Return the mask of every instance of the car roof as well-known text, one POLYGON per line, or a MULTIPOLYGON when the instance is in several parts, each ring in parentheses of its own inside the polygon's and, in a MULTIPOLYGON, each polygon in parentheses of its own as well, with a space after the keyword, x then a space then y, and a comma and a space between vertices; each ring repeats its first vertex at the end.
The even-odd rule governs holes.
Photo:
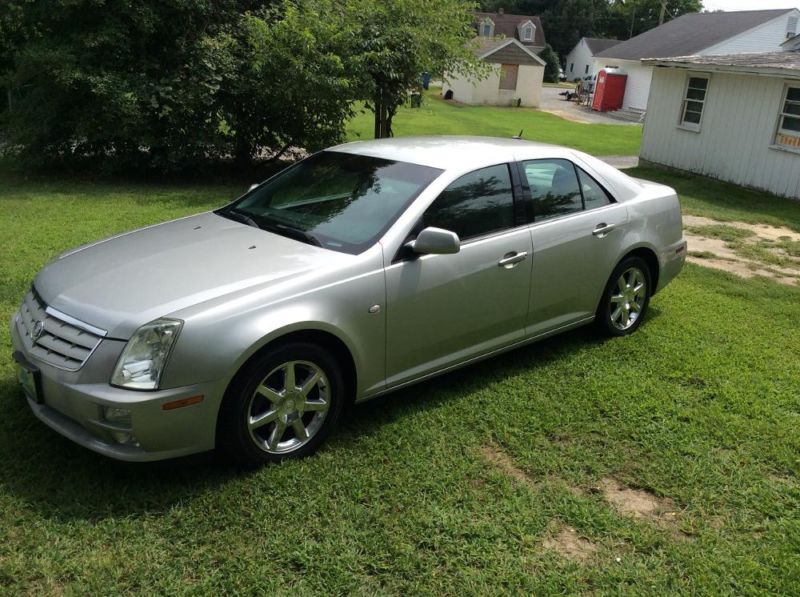
POLYGON ((524 150, 526 160, 538 157, 567 157, 567 150, 558 146, 516 139, 473 136, 419 136, 382 139, 352 142, 333 147, 328 150, 356 154, 428 166, 445 170, 473 168, 519 159, 519 150, 524 150))
POLYGON ((617 200, 625 201, 634 197, 641 191, 641 186, 637 181, 602 161, 585 153, 556 145, 533 142, 520 139, 471 136, 420 136, 372 140, 352 142, 329 148, 328 151, 336 151, 434 167, 457 174, 501 163, 526 160, 563 158, 572 161, 578 160, 592 169, 610 189, 617 200))

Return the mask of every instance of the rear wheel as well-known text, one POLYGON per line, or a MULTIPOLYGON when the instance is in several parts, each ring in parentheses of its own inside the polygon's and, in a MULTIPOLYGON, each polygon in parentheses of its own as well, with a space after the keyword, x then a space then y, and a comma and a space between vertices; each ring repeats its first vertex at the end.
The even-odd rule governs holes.
POLYGON ((254 465, 310 455, 320 446, 335 425, 342 409, 344 383, 339 365, 331 355, 317 345, 298 342, 275 347, 259 357, 240 374, 229 390, 222 405, 218 427, 219 447, 241 464, 254 465))
POLYGON ((596 322, 601 331, 612 336, 623 336, 633 333, 641 324, 647 309, 651 293, 651 278, 649 268, 646 262, 639 257, 633 256, 625 259, 616 267, 608 282, 596 314, 596 322))

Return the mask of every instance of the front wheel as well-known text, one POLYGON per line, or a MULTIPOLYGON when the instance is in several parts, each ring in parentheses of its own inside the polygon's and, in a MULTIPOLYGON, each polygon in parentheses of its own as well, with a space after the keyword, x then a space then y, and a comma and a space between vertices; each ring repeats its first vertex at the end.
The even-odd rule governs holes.
POLYGON ((616 267, 608 282, 596 314, 596 324, 602 332, 611 336, 623 336, 633 333, 641 324, 648 306, 651 293, 651 277, 648 265, 642 258, 633 256, 625 259, 616 267))
POLYGON ((276 347, 259 357, 238 376, 227 393, 222 405, 218 427, 218 442, 223 450, 239 463, 250 466, 310 455, 318 448, 333 428, 342 409, 344 385, 339 365, 328 352, 313 344, 298 342, 276 347))

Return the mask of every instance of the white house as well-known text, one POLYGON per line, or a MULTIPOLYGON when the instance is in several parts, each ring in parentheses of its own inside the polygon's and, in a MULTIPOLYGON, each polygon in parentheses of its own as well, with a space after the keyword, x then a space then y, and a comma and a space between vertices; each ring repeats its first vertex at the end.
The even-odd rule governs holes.
POLYGON ((597 54, 610 48, 620 43, 620 40, 583 37, 567 55, 565 60, 564 71, 568 80, 572 81, 590 74, 595 74, 594 59, 597 54))
POLYGON ((780 195, 800 199, 800 35, 780 51, 770 53, 675 57, 643 61, 653 72, 640 156, 643 162, 650 162, 701 174, 780 195))
POLYGON ((479 57, 493 67, 489 75, 480 81, 446 73, 442 91, 445 98, 467 104, 510 105, 518 101, 520 105, 528 107, 539 107, 545 63, 531 48, 512 38, 487 38, 481 40, 475 51, 479 57))
POLYGON ((609 65, 621 68, 628 76, 623 104, 623 108, 643 111, 647 109, 653 68, 652 63, 641 63, 643 59, 676 57, 693 55, 702 56, 745 53, 777 52, 784 41, 800 32, 798 25, 800 9, 790 9, 742 11, 686 14, 601 52, 595 58, 595 71, 609 65))

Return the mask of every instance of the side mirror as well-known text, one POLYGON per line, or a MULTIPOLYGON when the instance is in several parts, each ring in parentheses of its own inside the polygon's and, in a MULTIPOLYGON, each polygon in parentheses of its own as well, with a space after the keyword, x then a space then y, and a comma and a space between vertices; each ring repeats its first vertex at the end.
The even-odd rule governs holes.
POLYGON ((436 227, 427 227, 420 232, 415 240, 411 241, 406 244, 414 253, 421 254, 452 254, 460 252, 460 239, 456 233, 436 227))
POLYGON ((253 183, 255 184, 250 185, 247 192, 249 193, 250 192, 257 188, 259 186, 261 186, 257 183, 253 183))

